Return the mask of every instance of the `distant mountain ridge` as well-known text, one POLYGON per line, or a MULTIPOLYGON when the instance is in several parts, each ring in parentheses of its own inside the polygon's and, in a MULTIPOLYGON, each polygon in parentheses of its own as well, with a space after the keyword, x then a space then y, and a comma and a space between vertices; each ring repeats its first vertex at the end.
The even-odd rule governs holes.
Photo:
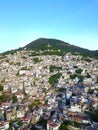
POLYGON ((60 40, 54 39, 40 38, 38 39, 33 41, 25 46, 24 48, 29 49, 43 50, 47 49, 47 45, 49 45, 53 47, 53 49, 60 49, 62 51, 76 53, 76 52, 82 54, 82 55, 86 55, 96 57, 98 57, 98 50, 94 51, 93 51, 86 49, 73 45, 70 44, 60 40))
POLYGON ((70 44, 60 40, 55 39, 43 38, 38 38, 40 39, 35 40, 23 47, 15 50, 7 51, 10 52, 8 53, 13 52, 24 49, 31 50, 33 49, 38 51, 39 50, 45 50, 50 49, 57 50, 61 50, 62 54, 64 52, 70 52, 74 54, 78 53, 82 55, 87 56, 98 58, 98 50, 94 51, 93 51, 86 49, 73 45, 70 44))
POLYGON ((49 45, 57 49, 57 48, 60 49, 61 47, 62 46, 69 46, 69 43, 66 43, 66 42, 55 39, 48 39, 44 38, 40 38, 38 39, 33 41, 27 45, 26 44, 25 48, 30 49, 32 48, 37 49, 43 49, 44 50, 46 46, 46 50, 47 49, 47 45, 49 45), (59 46, 60 48, 58 48, 59 46))

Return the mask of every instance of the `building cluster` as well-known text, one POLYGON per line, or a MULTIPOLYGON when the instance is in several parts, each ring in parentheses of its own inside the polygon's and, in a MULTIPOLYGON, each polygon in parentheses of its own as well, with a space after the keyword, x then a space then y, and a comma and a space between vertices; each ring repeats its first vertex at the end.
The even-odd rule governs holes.
POLYGON ((89 130, 98 129, 98 124, 96 120, 98 120, 93 118, 89 113, 93 113, 98 112, 98 60, 89 57, 85 58, 79 55, 72 55, 70 52, 63 56, 51 55, 45 55, 33 56, 31 55, 32 51, 28 51, 24 49, 13 54, 10 54, 0 57, 0 130, 11 130, 9 129, 17 130, 15 129, 22 130, 36 129, 41 130, 59 130, 62 124, 68 127, 69 130, 73 129, 82 130, 89 130), (62 74, 56 81, 53 86, 49 81, 50 77, 58 73, 62 74), (77 127, 73 124, 76 123, 80 125, 80 127, 77 127), (54 67, 51 73, 50 67, 54 67), (61 69, 55 68, 60 67, 61 69), (67 126, 66 122, 69 123, 67 126))

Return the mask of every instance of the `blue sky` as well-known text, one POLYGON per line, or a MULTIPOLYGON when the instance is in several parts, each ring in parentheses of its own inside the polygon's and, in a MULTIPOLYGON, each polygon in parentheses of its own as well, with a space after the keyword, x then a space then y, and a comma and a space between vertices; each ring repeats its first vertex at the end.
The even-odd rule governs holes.
POLYGON ((16 48, 23 46, 32 41, 36 39, 41 37, 50 38, 54 38, 62 40, 81 47, 90 49, 91 50, 98 50, 98 0, 0 0, 0 52, 16 48))

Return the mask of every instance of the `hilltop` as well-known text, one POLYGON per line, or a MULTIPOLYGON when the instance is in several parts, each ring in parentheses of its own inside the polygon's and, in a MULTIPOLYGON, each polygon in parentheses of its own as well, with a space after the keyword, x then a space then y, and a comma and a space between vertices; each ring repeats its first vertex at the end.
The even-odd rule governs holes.
MULTIPOLYGON (((54 39, 40 38, 36 40, 35 40, 23 47, 18 49, 5 52, 4 54, 10 53, 14 53, 15 52, 23 49, 30 50, 35 50, 40 51, 40 50, 44 51, 49 50, 53 50, 57 51, 55 50, 60 50, 60 53, 56 53, 59 55, 59 54, 62 55, 65 53, 70 52, 73 54, 79 54, 84 56, 88 56, 96 58, 98 58, 98 49, 97 51, 93 51, 86 49, 73 45, 70 44, 66 42, 60 40, 54 39)), ((53 51, 52 53, 48 53, 50 54, 54 54, 53 51)), ((46 54, 45 52, 44 54, 46 54)))

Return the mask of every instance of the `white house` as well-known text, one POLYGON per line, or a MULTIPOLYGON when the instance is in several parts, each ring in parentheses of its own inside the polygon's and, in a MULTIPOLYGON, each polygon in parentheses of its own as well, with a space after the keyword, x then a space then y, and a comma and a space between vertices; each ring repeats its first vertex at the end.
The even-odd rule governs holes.
POLYGON ((21 118, 24 117, 25 113, 23 110, 19 111, 18 109, 17 114, 17 118, 21 118))
POLYGON ((77 105, 71 105, 70 111, 77 112, 81 112, 81 106, 76 104, 77 105))
POLYGON ((60 124, 60 123, 53 122, 52 120, 48 120, 47 125, 47 130, 59 130, 60 124))

